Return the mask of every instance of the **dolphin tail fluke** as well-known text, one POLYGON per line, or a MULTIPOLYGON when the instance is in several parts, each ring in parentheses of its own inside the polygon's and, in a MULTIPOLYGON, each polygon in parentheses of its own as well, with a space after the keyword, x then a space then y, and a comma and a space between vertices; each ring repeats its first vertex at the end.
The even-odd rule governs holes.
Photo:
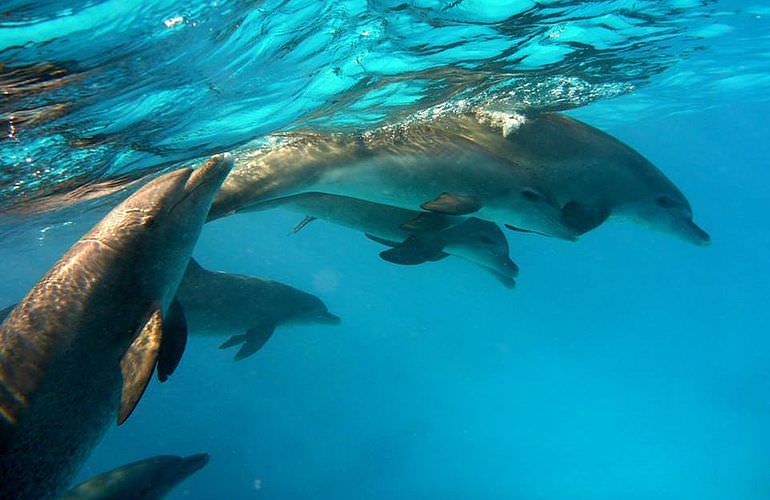
POLYGON ((383 251, 379 254, 382 259, 389 262, 402 265, 416 265, 431 261, 437 261, 449 256, 439 246, 431 244, 425 240, 413 235, 402 243, 388 250, 383 251))
POLYGON ((161 309, 156 309, 152 314, 123 356, 120 362, 123 382, 120 407, 118 417, 118 425, 122 424, 129 417, 146 389, 157 361, 162 338, 162 326, 161 309))
POLYGON ((163 328, 163 333, 158 356, 157 371, 157 375, 160 382, 165 382, 174 371, 180 362, 186 346, 188 333, 187 321, 181 304, 175 299, 172 303, 167 312, 163 328))
POLYGON ((244 334, 232 336, 220 346, 220 350, 238 345, 243 344, 235 356, 235 361, 239 361, 248 357, 259 351, 274 333, 276 326, 275 324, 267 324, 251 328, 244 334))

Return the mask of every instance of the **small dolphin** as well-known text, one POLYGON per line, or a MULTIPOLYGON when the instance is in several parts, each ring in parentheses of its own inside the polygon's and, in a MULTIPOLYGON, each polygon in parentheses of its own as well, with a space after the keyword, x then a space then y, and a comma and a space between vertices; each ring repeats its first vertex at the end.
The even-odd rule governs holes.
POLYGON ((177 485, 208 464, 209 458, 208 454, 203 453, 185 457, 166 455, 161 455, 130 463, 95 476, 81 483, 65 493, 61 500, 158 500, 163 498, 177 485))
POLYGON ((263 201, 305 192, 320 192, 347 196, 404 208, 460 216, 472 215, 513 229, 573 240, 603 223, 609 217, 628 218, 677 235, 701 245, 709 242, 709 236, 692 221, 691 207, 680 191, 651 163, 634 150, 609 135, 576 120, 558 114, 510 115, 504 120, 491 113, 445 115, 428 122, 415 122, 382 128, 362 135, 297 133, 285 134, 279 146, 245 153, 238 160, 238 166, 227 179, 213 205, 210 220, 235 212, 255 210, 263 201))
POLYGON ((276 200, 275 205, 293 211, 348 227, 365 233, 369 238, 393 248, 379 253, 383 259, 392 263, 412 265, 441 259, 449 255, 454 255, 471 262, 490 272, 508 288, 514 288, 519 269, 509 256, 508 242, 499 227, 493 223, 470 217, 459 223, 453 217, 429 212, 413 211, 352 198, 321 193, 306 193, 276 200))
POLYGON ((306 323, 339 324, 341 319, 328 311, 324 303, 317 297, 281 283, 249 276, 209 271, 202 268, 194 259, 190 259, 184 278, 177 291, 177 299, 185 311, 191 335, 233 335, 219 347, 225 349, 243 343, 235 358, 237 362, 257 352, 272 335, 279 324, 306 323))
POLYGON ((0 498, 53 498, 61 493, 116 416, 120 425, 130 415, 144 391, 155 368, 162 382, 173 372, 181 358, 186 342, 185 318, 178 303, 172 301, 213 198, 232 165, 230 156, 215 156, 198 169, 183 168, 156 178, 117 206, 65 253, 0 324, 0 498))

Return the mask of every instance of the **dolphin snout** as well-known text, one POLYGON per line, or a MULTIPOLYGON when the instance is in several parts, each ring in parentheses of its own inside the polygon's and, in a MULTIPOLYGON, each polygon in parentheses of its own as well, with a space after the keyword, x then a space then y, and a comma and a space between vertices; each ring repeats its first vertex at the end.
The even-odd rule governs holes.
POLYGON ((200 453, 183 458, 184 464, 184 469, 187 474, 191 474, 194 472, 199 470, 208 464, 210 456, 206 453, 200 453))
POLYGON ((699 246, 706 246, 710 245, 711 241, 710 235, 691 220, 687 220, 684 226, 682 236, 687 240, 699 246))
POLYGON ((341 323, 341 318, 338 316, 331 313, 328 311, 320 315, 319 320, 320 318, 321 323, 333 325, 337 325, 341 323))

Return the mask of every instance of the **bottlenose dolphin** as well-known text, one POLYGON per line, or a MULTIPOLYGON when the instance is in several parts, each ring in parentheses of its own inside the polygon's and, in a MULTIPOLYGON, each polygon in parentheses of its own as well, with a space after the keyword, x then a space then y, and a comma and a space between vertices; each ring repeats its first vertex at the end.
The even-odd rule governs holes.
POLYGON ((185 311, 191 334, 215 336, 233 335, 219 347, 226 348, 243 344, 234 357, 237 362, 257 352, 272 335, 279 324, 306 323, 339 324, 341 319, 328 311, 326 306, 318 297, 278 282, 249 276, 204 270, 194 259, 190 259, 184 278, 177 291, 177 299, 185 311))
POLYGON ((362 134, 288 133, 274 138, 278 145, 240 154, 237 168, 230 174, 214 203, 209 218, 214 219, 235 212, 255 210, 263 201, 305 192, 321 192, 352 197, 413 210, 421 209, 451 215, 472 215, 513 229, 572 239, 602 224, 609 217, 632 219, 699 244, 708 243, 708 235, 692 221, 692 211, 685 197, 658 169, 636 151, 611 136, 585 124, 560 114, 508 115, 504 119, 493 113, 447 114, 433 119, 391 126, 362 134))
POLYGON ((155 500, 163 498, 176 486, 194 473, 207 465, 209 458, 208 454, 203 453, 185 457, 166 455, 160 455, 124 465, 93 477, 81 483, 65 493, 61 500, 155 500))
POLYGON ((467 218, 458 224, 454 217, 428 212, 419 212, 348 197, 318 193, 307 193, 275 200, 274 205, 309 216, 298 226, 299 230, 312 219, 318 218, 363 232, 368 238, 393 248, 379 253, 384 260, 399 264, 413 265, 442 259, 450 254, 471 262, 490 272, 508 288, 514 288, 519 269, 509 256, 508 242, 499 227, 493 223, 473 217, 467 218))
POLYGON ((185 168, 157 177, 117 206, 65 253, 0 324, 0 498, 52 498, 61 493, 117 414, 119 425, 129 416, 145 389, 157 363, 158 379, 165 380, 174 370, 180 360, 186 341, 186 324, 179 304, 172 301, 214 196, 233 164, 229 155, 213 157, 197 170, 185 168))

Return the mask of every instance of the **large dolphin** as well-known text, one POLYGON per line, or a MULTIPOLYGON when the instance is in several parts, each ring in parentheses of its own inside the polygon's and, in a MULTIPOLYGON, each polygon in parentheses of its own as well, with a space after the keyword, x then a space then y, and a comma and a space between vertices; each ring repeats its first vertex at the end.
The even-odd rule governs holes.
POLYGON ((139 400, 157 363, 159 380, 164 381, 179 363, 186 341, 186 326, 180 307, 172 301, 213 198, 232 165, 229 155, 213 157, 197 170, 183 168, 154 179, 116 207, 65 253, 0 324, 0 498, 48 498, 58 496, 116 416, 120 424, 128 417, 139 400))
POLYGON ((65 493, 60 500, 158 500, 164 498, 173 488, 206 465, 209 460, 209 456, 204 453, 185 457, 166 455, 160 455, 124 465, 93 477, 81 483, 65 493))
POLYGON ((318 193, 307 193, 275 200, 274 205, 309 216, 306 221, 317 218, 348 227, 364 233, 371 239, 393 248, 379 253, 383 259, 393 263, 412 265, 442 259, 450 254, 471 262, 490 272, 508 288, 514 288, 519 269, 509 256, 508 242, 499 227, 493 223, 473 217, 468 218, 458 224, 454 217, 428 212, 419 212, 348 197, 318 193))
POLYGON ((194 259, 190 259, 184 278, 177 291, 177 299, 185 311, 191 335, 231 336, 220 348, 226 348, 242 344, 234 359, 241 360, 257 352, 269 339, 278 325, 300 323, 340 324, 340 318, 329 312, 325 305, 318 297, 279 282, 243 275, 209 271, 201 267, 194 259))
POLYGON ((507 115, 503 119, 493 113, 443 115, 435 119, 386 127, 361 135, 341 134, 288 133, 276 139, 277 146, 242 153, 212 207, 211 219, 235 212, 253 210, 263 201, 305 192, 322 192, 353 197, 413 210, 421 209, 452 215, 472 215, 515 229, 572 239, 602 224, 609 217, 632 219, 701 245, 709 242, 709 236, 692 221, 692 211, 686 198, 659 170, 640 154, 611 136, 585 124, 562 115, 545 113, 529 116, 507 115))

